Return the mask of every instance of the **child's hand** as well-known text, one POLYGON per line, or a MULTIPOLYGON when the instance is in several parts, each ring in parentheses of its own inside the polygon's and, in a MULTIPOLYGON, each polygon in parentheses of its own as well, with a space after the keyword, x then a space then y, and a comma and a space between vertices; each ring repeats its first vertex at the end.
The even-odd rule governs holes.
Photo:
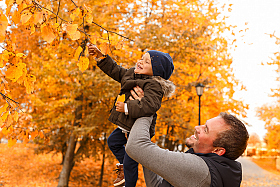
POLYGON ((88 48, 89 54, 96 57, 97 58, 103 57, 104 55, 102 53, 95 45, 91 44, 87 44, 88 48))
POLYGON ((116 104, 116 111, 120 112, 125 113, 124 106, 124 102, 117 101, 116 104))

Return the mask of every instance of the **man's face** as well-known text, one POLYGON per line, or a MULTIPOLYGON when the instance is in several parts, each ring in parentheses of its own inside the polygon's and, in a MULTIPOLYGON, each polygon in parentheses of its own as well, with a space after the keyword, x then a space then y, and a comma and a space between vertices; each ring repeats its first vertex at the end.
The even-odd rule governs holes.
MULTIPOLYGON (((195 139, 191 137, 190 137, 185 140, 185 144, 188 148, 192 148, 194 145, 195 139)), ((192 134, 192 136, 193 136, 193 135, 192 134)))
POLYGON ((195 153, 212 153, 215 149, 213 146, 213 142, 217 137, 218 133, 226 130, 230 128, 225 124, 224 120, 220 117, 216 117, 207 121, 205 125, 197 126, 195 127, 195 131, 194 135, 191 136, 189 142, 192 142, 193 144, 193 148, 195 153))

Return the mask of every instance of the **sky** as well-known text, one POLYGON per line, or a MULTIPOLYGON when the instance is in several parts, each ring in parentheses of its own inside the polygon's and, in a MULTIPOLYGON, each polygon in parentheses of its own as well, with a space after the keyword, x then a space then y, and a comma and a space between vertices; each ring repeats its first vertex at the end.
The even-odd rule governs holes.
POLYGON ((235 25, 237 26, 236 31, 249 28, 246 32, 239 33, 236 37, 237 41, 237 49, 230 51, 234 60, 232 66, 236 78, 242 82, 246 87, 248 91, 237 91, 233 98, 242 100, 249 105, 249 110, 247 110, 247 118, 242 119, 252 126, 247 128, 250 134, 257 133, 261 139, 263 138, 266 132, 264 126, 264 122, 259 120, 256 116, 256 108, 266 104, 271 104, 276 99, 269 97, 272 88, 276 88, 280 84, 276 82, 276 77, 275 66, 266 65, 267 62, 271 62, 274 56, 273 53, 279 51, 280 47, 275 44, 275 40, 267 35, 275 33, 276 36, 280 37, 280 0, 219 0, 219 1, 233 4, 231 8, 232 10, 227 21, 228 24, 235 25), (265 65, 261 65, 262 61, 265 65))

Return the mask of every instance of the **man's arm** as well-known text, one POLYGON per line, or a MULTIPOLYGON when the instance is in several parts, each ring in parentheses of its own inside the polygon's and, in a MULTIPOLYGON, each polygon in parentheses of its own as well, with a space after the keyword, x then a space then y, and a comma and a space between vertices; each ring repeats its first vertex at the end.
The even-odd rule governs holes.
MULTIPOLYGON (((193 154, 178 152, 174 152, 163 149, 152 143, 150 139, 149 128, 152 121, 152 117, 143 117, 136 120, 131 130, 126 147, 126 151, 129 156, 136 161, 141 164, 146 168, 157 174, 166 180, 172 185, 178 187, 192 186, 209 187, 211 182, 211 178, 209 170, 204 160, 197 156, 193 154)), ((157 177, 157 180, 161 180, 161 178, 157 177)), ((156 179, 153 175, 152 179, 156 179)), ((153 181, 156 183, 159 181, 153 181)))
POLYGON ((158 187, 162 184, 163 178, 155 173, 148 169, 143 166, 143 170, 146 186, 147 187, 158 187))

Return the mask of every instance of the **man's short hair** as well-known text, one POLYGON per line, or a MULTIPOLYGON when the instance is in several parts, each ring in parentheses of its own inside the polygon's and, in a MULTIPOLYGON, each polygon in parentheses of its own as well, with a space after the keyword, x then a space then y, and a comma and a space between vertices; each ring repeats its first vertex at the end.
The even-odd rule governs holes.
POLYGON ((221 147, 225 148, 226 152, 223 156, 233 160, 237 159, 238 157, 242 155, 245 150, 247 146, 247 143, 249 136, 248 132, 244 124, 238 119, 234 116, 230 114, 223 112, 219 113, 219 117, 222 117, 226 125, 230 126, 231 127, 227 130, 218 133, 216 140, 213 142, 213 146, 216 147, 221 147))

